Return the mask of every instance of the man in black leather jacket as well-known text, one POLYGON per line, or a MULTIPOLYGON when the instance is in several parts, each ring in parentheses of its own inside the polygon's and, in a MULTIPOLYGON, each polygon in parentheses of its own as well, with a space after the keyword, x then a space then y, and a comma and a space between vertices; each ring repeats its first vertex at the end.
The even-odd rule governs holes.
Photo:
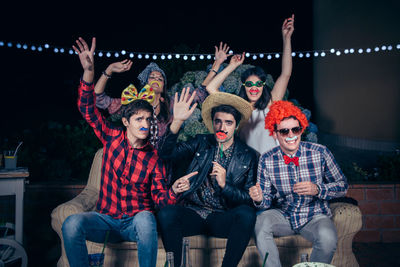
POLYGON ((175 95, 174 118, 168 130, 165 140, 160 146, 159 156, 179 164, 187 173, 198 172, 198 174, 179 185, 185 191, 179 196, 180 200, 178 204, 164 207, 158 212, 157 217, 165 250, 174 253, 175 266, 179 267, 181 260, 182 237, 203 234, 228 239, 222 266, 237 266, 247 246, 254 229, 256 215, 249 193, 249 188, 255 184, 257 173, 258 153, 241 141, 235 135, 236 130, 242 125, 247 122, 252 111, 250 104, 242 98, 232 94, 219 92, 209 95, 202 105, 202 117, 205 124, 212 134, 199 135, 186 142, 177 142, 179 130, 184 121, 191 115, 196 105, 190 107, 195 93, 190 96, 189 89, 184 89, 179 99, 175 95))

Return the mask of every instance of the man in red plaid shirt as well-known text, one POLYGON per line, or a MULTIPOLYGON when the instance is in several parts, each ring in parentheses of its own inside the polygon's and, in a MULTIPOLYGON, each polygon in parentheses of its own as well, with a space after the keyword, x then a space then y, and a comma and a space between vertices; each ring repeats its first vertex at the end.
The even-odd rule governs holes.
POLYGON ((188 190, 190 186, 188 179, 197 173, 189 174, 175 181, 171 188, 167 189, 164 165, 153 146, 148 142, 150 124, 153 116, 153 109, 150 103, 145 100, 136 93, 132 95, 132 101, 122 107, 122 122, 126 129, 114 126, 104 118, 95 106, 95 98, 93 81, 94 75, 94 63, 95 37, 90 50, 84 39, 80 38, 76 41, 77 47, 73 46, 74 50, 78 53, 84 71, 79 88, 78 107, 85 120, 87 121, 103 144, 103 157, 101 175, 101 186, 95 211, 71 215, 65 220, 62 229, 65 248, 70 266, 89 266, 88 255, 85 240, 103 243, 108 232, 110 242, 133 241, 137 242, 139 263, 141 267, 150 266, 156 266, 158 240, 156 222, 154 214, 155 208, 176 203, 178 194, 188 190))

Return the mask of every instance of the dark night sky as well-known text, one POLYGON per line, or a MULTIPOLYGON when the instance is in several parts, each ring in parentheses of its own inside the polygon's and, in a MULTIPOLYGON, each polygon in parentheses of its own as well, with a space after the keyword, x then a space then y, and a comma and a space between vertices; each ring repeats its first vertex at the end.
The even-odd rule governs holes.
MULTIPOLYGON (((172 52, 183 45, 199 52, 214 53, 214 46, 221 41, 227 42, 235 52, 280 52, 282 48, 281 25, 284 19, 294 13, 296 17, 295 30, 292 39, 293 51, 308 50, 312 49, 312 1, 286 1, 282 3, 272 3, 277 1, 242 2, 238 4, 221 2, 209 4, 202 2, 187 1, 185 5, 170 4, 171 2, 141 4, 133 3, 128 5, 116 2, 85 4, 75 4, 71 2, 55 1, 50 5, 31 3, 20 8, 17 3, 0 11, 0 40, 34 44, 47 43, 68 48, 72 45, 77 37, 81 36, 88 40, 93 36, 97 37, 97 50, 123 50, 157 52, 172 52)), ((73 123, 80 119, 76 106, 76 87, 82 72, 77 56, 57 54, 50 52, 35 52, 12 48, 0 47, 1 67, 0 71, 1 85, 1 125, 10 132, 51 119, 73 123)), ((290 96, 297 99, 306 107, 313 110, 312 78, 312 59, 295 59, 292 77, 289 84, 290 96)), ((119 94, 122 87, 151 61, 135 59, 131 71, 112 80, 107 87, 110 94, 119 94)), ((260 65, 276 79, 280 72, 280 59, 271 61, 246 59, 245 64, 260 65)), ((98 73, 116 59, 96 58, 98 73)), ((189 66, 180 60, 175 62, 184 68, 189 66)), ((209 60, 203 62, 204 67, 213 62, 209 60)))

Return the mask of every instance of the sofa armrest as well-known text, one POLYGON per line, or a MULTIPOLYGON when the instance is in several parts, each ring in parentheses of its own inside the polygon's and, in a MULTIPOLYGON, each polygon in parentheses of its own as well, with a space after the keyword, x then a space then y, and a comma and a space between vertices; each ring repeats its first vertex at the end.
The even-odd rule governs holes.
POLYGON ((357 233, 361 229, 362 223, 362 215, 360 210, 358 206, 348 203, 340 202, 330 203, 330 207, 332 212, 332 218, 338 233, 338 237, 344 236, 357 233))
POLYGON ((63 223, 67 217, 73 214, 82 213, 80 212, 90 211, 94 209, 98 198, 98 189, 88 186, 86 186, 81 193, 71 200, 62 204, 61 204, 54 209, 51 214, 51 223, 52 227, 57 233, 61 238, 62 234, 61 229, 63 223))

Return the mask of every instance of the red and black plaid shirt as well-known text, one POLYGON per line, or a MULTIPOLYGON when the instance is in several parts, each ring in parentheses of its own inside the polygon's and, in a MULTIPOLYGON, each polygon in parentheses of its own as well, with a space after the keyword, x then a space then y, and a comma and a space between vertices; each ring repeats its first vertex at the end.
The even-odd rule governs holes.
POLYGON ((124 215, 132 216, 141 211, 146 210, 154 212, 155 206, 163 206, 167 204, 174 204, 176 201, 176 196, 171 189, 167 190, 165 168, 162 160, 158 157, 157 152, 149 143, 140 148, 133 148, 127 138, 125 129, 114 126, 104 118, 95 106, 95 99, 93 83, 89 84, 81 80, 79 88, 78 107, 80 112, 92 128, 97 136, 103 144, 103 154, 101 174, 101 186, 97 203, 97 210, 101 213, 109 215, 115 218, 120 218, 124 215))

